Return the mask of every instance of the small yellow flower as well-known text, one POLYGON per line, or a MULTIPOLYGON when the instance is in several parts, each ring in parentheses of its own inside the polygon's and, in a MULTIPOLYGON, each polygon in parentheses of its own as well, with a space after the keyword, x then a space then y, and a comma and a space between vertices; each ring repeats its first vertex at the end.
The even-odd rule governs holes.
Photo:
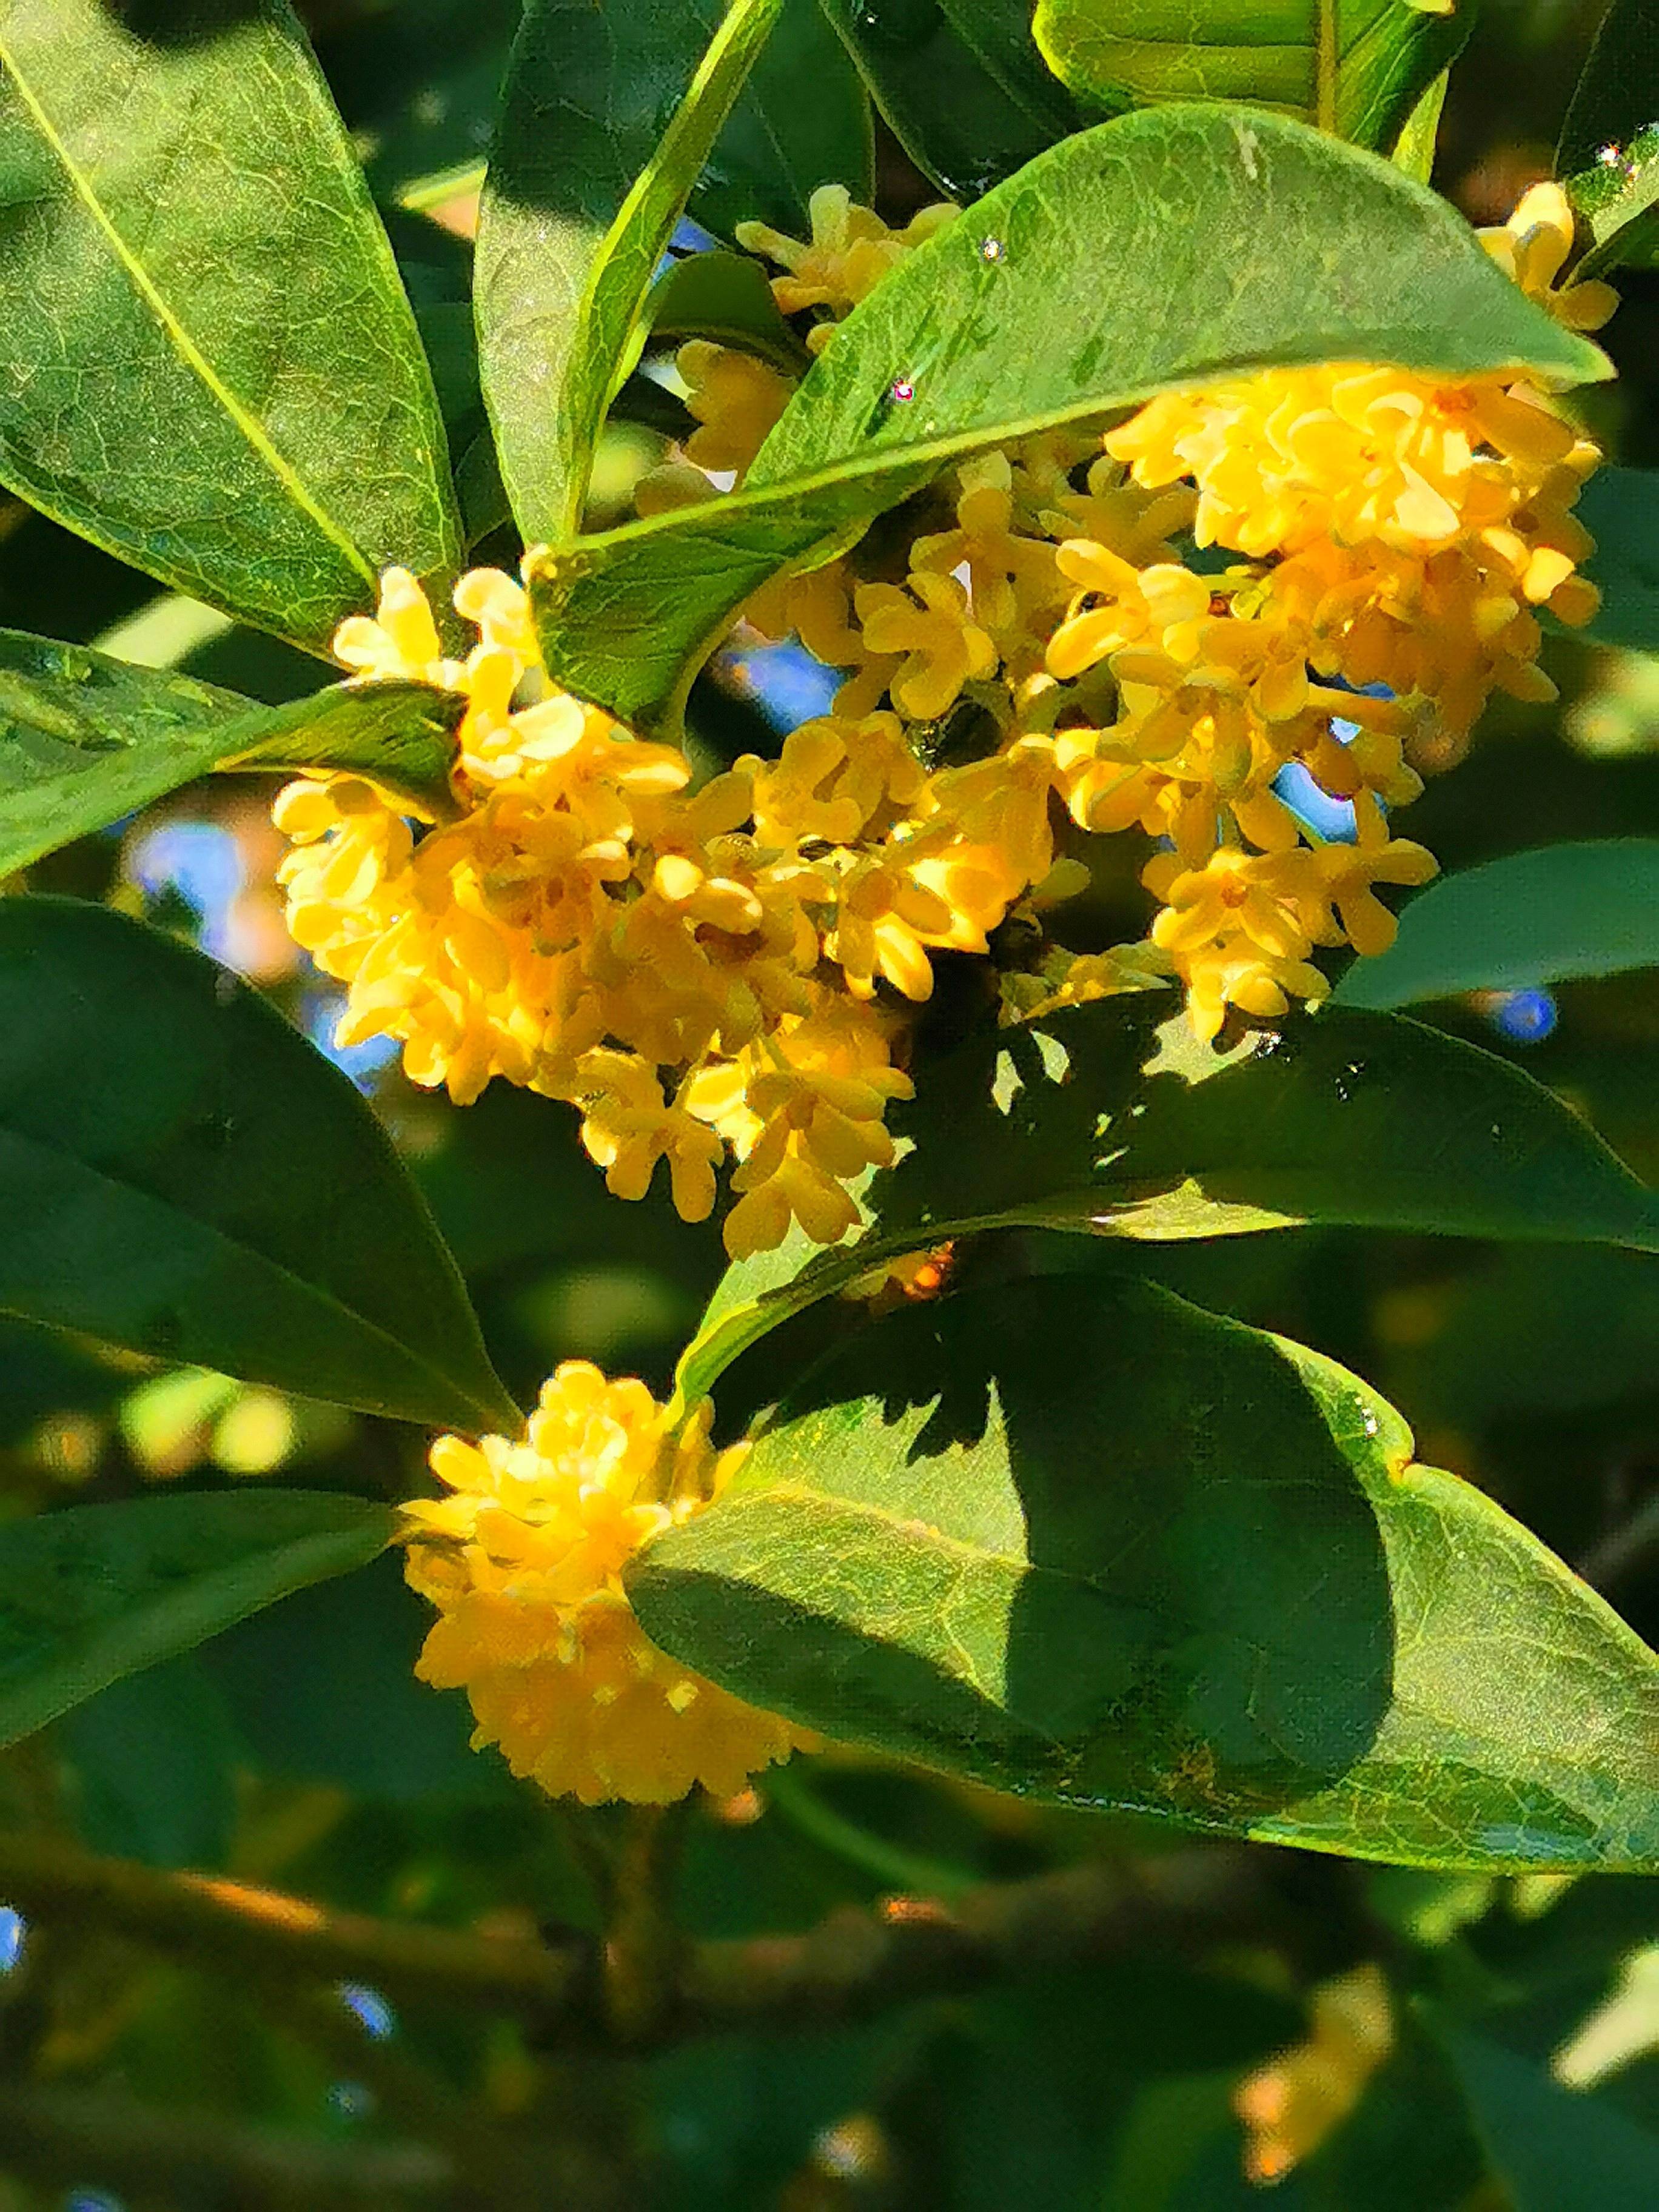
POLYGON ((950 709, 967 681, 992 676, 999 662, 993 639, 970 616, 967 591, 954 576, 913 571, 907 589, 880 582, 859 586, 854 600, 867 647, 880 656, 904 656, 889 686, 896 707, 915 720, 936 720, 950 709))
MULTIPOLYGON (((1391 840, 1382 811, 1371 793, 1363 792, 1356 799, 1357 842, 1328 844, 1311 856, 1323 897, 1334 908, 1346 939, 1361 956, 1374 957, 1388 951, 1397 932, 1397 920, 1374 894, 1376 883, 1411 887, 1425 884, 1438 872, 1438 863, 1425 847, 1407 840, 1391 840)), ((1340 933, 1319 931, 1323 941, 1331 941, 1340 933)))
POLYGON ((1588 333, 1601 327, 1617 309, 1620 298, 1612 287, 1597 280, 1571 282, 1558 288, 1557 281, 1573 248, 1576 220, 1565 191, 1558 182, 1540 182, 1523 195, 1505 225, 1480 230, 1477 234, 1487 251, 1524 293, 1570 328, 1588 333))
POLYGON ((751 356, 705 340, 693 339, 682 345, 677 356, 677 368, 688 386, 687 407, 700 426, 685 441, 684 454, 697 468, 717 473, 732 471, 740 482, 795 388, 791 380, 751 356))
POLYGON ((405 1505, 408 1581, 440 1608, 416 1666, 418 1677, 435 1686, 465 1688, 477 1721, 474 1746, 498 1745, 515 1774, 589 1805, 617 1798, 641 1803, 670 1803, 698 1785, 727 1797, 755 1771, 815 1741, 782 1718, 748 1705, 670 1658, 647 1640, 631 1612, 621 1578, 625 1565, 646 1540, 696 1515, 717 1492, 736 1463, 731 1453, 717 1461, 696 1423, 677 1449, 662 1410, 638 1381, 610 1382, 590 1364, 565 1363, 544 1385, 523 1440, 440 1438, 430 1462, 448 1495, 405 1505))
POLYGON ((1320 2147, 1354 2108, 1372 2076, 1394 2048, 1395 2027, 1389 1984, 1380 1967, 1370 1962, 1321 1985, 1313 1994, 1310 2038, 1245 2077, 1234 2093, 1234 2108, 1248 2132, 1243 2163, 1249 2180, 1261 2185, 1278 2181, 1320 2147))
POLYGON ((757 222, 738 223, 733 234, 742 247, 779 265, 786 273, 772 281, 772 289, 781 312, 790 315, 811 308, 823 308, 834 320, 818 324, 807 341, 815 352, 827 343, 837 321, 861 301, 917 246, 954 219, 959 210, 953 204, 941 203, 921 210, 902 231, 893 232, 876 213, 854 202, 845 186, 823 184, 811 193, 808 204, 811 236, 805 244, 757 222))

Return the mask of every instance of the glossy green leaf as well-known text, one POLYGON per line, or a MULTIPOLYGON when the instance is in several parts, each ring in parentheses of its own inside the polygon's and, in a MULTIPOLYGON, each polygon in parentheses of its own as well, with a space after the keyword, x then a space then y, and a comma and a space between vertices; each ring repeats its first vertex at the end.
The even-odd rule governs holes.
POLYGON ((653 286, 647 306, 653 340, 668 343, 695 337, 708 338, 765 360, 788 375, 799 376, 810 366, 811 357, 778 307, 761 263, 748 255, 718 251, 690 254, 672 263, 653 286))
MULTIPOLYGON (((817 0, 783 0, 781 13, 693 192, 689 211, 700 223, 728 238, 739 221, 763 220, 797 236, 805 236, 810 194, 823 184, 840 184, 866 205, 874 196, 874 137, 870 102, 863 81, 817 0)), ((709 30, 718 17, 714 0, 694 0, 709 30)))
POLYGON ((0 1530, 0 1743, 15 1742, 119 1679, 186 1650, 293 1590, 363 1565, 383 1549, 395 1534, 396 1515, 386 1506, 338 1494, 262 1489, 232 1492, 166 1496, 76 1508, 10 1522, 0 1530))
POLYGON ((1514 990, 1563 980, 1659 964, 1659 840, 1631 838, 1552 846, 1499 859, 1438 880, 1407 907, 1394 947, 1379 957, 1355 962, 1334 994, 1339 1004, 1384 1009, 1474 990, 1514 990))
POLYGON ((1367 1857, 1442 1867, 1659 1867, 1659 1662, 1607 1607, 1490 1499, 1451 1476, 1411 1465, 1412 1437, 1395 1413, 1334 1364, 1139 1284, 1048 1279, 1007 1285, 902 1311, 865 1329, 807 1376, 780 1409, 717 1504, 640 1553, 628 1586, 647 1632, 677 1656, 738 1693, 838 1738, 1041 1800, 1159 1814, 1188 1825, 1367 1857))
POLYGON ((1562 178, 1594 240, 1581 263, 1583 274, 1628 264, 1651 267, 1659 258, 1659 6, 1655 0, 1612 0, 1603 15, 1563 126, 1556 156, 1556 173, 1562 178))
POLYGON ((434 811, 447 806, 453 727, 465 702, 419 684, 336 685, 283 708, 271 708, 182 675, 134 666, 80 647, 0 630, 0 875, 4 875, 216 769, 280 769, 310 766, 357 770, 434 811))
POLYGON ((0 191, 9 213, 0 240, 0 478, 37 506, 151 574, 304 645, 323 647, 343 617, 373 603, 378 571, 392 562, 437 576, 456 566, 460 544, 437 404, 407 299, 348 137, 285 0, 198 0, 187 10, 117 9, 99 0, 14 0, 0 18, 0 191))
POLYGON ((534 0, 514 46, 479 218, 476 295, 483 386, 514 512, 527 540, 563 540, 579 528, 595 445, 606 407, 634 363, 647 295, 679 216, 778 17, 781 0, 734 0, 723 14, 706 0, 629 0, 600 8, 568 0, 534 0))
POLYGON ((1200 0, 1197 6, 1142 0, 1103 8, 1098 0, 1039 0, 1034 36, 1058 76, 1084 103, 1115 113, 1131 106, 1192 98, 1240 100, 1295 115, 1358 144, 1380 149, 1393 144, 1424 91, 1460 52, 1474 26, 1472 5, 1437 12, 1405 5, 1405 0, 1200 0))
POLYGON ((841 34, 890 127, 924 174, 954 199, 971 201, 1006 179, 1085 120, 1041 60, 1030 33, 1030 10, 1023 0, 821 0, 825 14, 841 34))
POLYGON ((1198 1043, 1164 992, 1110 999, 992 1033, 921 1070, 916 1100, 891 1117, 913 1149, 864 1191, 865 1235, 816 1257, 784 1281, 732 1271, 681 1365, 680 1390, 693 1403, 739 1352, 775 1325, 886 1259, 979 1229, 1027 1224, 1162 1243, 1316 1223, 1510 1239, 1596 1242, 1659 1251, 1659 1203, 1576 1114, 1528 1076, 1493 1055, 1400 1016, 1337 1008, 1293 1018, 1222 1054, 1198 1043))
POLYGON ((1525 365, 1551 382, 1607 374, 1600 350, 1554 324, 1497 270, 1460 216, 1395 167, 1283 118, 1189 105, 1125 115, 1058 145, 920 249, 858 308, 820 358, 769 436, 738 495, 595 538, 550 556, 537 586, 538 614, 548 665, 573 690, 633 720, 672 723, 694 669, 744 597, 781 568, 808 566, 955 456, 1124 405, 1167 386, 1263 364, 1342 358, 1380 359, 1459 376, 1525 365), (915 396, 894 400, 896 379, 915 396))
POLYGON ((1659 652, 1659 471, 1604 466, 1588 479, 1575 510, 1596 542, 1594 554, 1583 563, 1584 572, 1601 592, 1601 605, 1591 622, 1576 634, 1593 642, 1643 652, 1659 652))
POLYGON ((0 1201, 8 1229, 0 1249, 0 1309, 136 1350, 412 1420, 470 1430, 516 1426, 519 1417, 489 1364, 458 1272, 383 1131, 349 1079, 307 1043, 264 998, 190 948, 109 909, 56 898, 0 900, 0 1201))

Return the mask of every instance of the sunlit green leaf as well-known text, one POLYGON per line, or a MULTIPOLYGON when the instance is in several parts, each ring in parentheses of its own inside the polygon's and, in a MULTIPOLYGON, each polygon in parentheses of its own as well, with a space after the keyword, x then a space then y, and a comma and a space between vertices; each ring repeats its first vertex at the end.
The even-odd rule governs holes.
POLYGON ((447 806, 453 728, 465 702, 421 684, 335 685, 288 706, 273 709, 182 675, 137 667, 79 647, 0 630, 0 875, 4 875, 216 769, 277 769, 312 767, 361 771, 434 811, 447 806))
POLYGON ((1572 381, 1609 373, 1598 349, 1556 325, 1503 276, 1452 209, 1390 165, 1283 118, 1190 105, 1127 114, 1058 145, 921 247, 859 307, 822 355, 769 438, 739 494, 590 539, 550 559, 537 589, 548 665, 574 690, 642 722, 672 720, 693 670, 743 599, 781 568, 810 563, 955 456, 1048 427, 1088 419, 1167 386, 1260 364, 1342 358, 1387 360, 1456 376, 1527 365, 1547 380, 1572 381))
POLYGON ((1626 264, 1651 267, 1659 258, 1659 8, 1655 0, 1611 0, 1601 22, 1563 126, 1556 157, 1556 167, 1595 240, 1582 264, 1586 272, 1626 264))
POLYGON ((188 12, 112 9, 101 0, 15 0, 0 18, 0 189, 8 213, 0 246, 0 477, 37 506, 161 580, 307 646, 324 646, 342 617, 373 602, 377 572, 394 562, 429 575, 453 568, 460 544, 437 404, 408 302, 356 157, 285 0, 202 0, 188 12))
POLYGON ((653 278, 688 196, 777 17, 781 0, 733 0, 708 37, 708 9, 652 0, 597 9, 568 0, 533 0, 514 46, 479 217, 476 286, 483 380, 512 507, 526 539, 564 539, 579 527, 604 410, 634 363, 636 336, 653 278), (675 102, 665 127, 659 101, 675 102))
POLYGON ((1199 0, 1195 7, 1170 0, 1133 0, 1106 9, 1096 0, 1039 0, 1034 36, 1059 76, 1082 101, 1113 112, 1139 104, 1192 98, 1242 100, 1301 117, 1362 146, 1388 148, 1405 125, 1420 94, 1461 51, 1473 28, 1474 6, 1424 10, 1395 0, 1199 0))
POLYGON ((293 1590, 362 1565, 384 1548, 395 1531, 395 1515, 386 1506, 339 1494, 264 1489, 234 1493, 168 1496, 70 1509, 9 1523, 0 1532, 0 1743, 14 1742, 125 1675, 190 1648, 293 1590))
POLYGON ((780 1279, 762 1259, 732 1270, 681 1365, 680 1389, 693 1402, 749 1342, 886 1259, 979 1229, 1027 1224, 1162 1243, 1319 1222, 1476 1237, 1606 1243, 1659 1251, 1659 1199, 1631 1174, 1579 1116, 1522 1072, 1493 1055, 1400 1016, 1337 1008, 1289 1018, 1223 1054, 1199 1044, 1165 993, 1111 999, 994 1032, 920 1070, 917 1099, 891 1117, 913 1149, 864 1191, 865 1234, 780 1279))
POLYGON ((1334 1363, 1128 1280, 1083 1287, 1075 1278, 1028 1280, 902 1311, 863 1330, 799 1383, 714 1505, 642 1551, 629 1577, 630 1595, 653 1639, 727 1688, 831 1735, 1041 1800, 1156 1814, 1198 1826, 1378 1859, 1448 1867, 1659 1866, 1659 1662, 1600 1599, 1479 1491, 1412 1461, 1412 1439, 1399 1415, 1334 1363))
POLYGON ((1392 948, 1379 957, 1355 962, 1334 994, 1340 1004, 1382 1009, 1481 989, 1510 990, 1659 964, 1659 840, 1632 838, 1553 846, 1508 856, 1443 878, 1410 902, 1392 948))
POLYGON ((188 947, 108 909, 56 898, 0 900, 0 1200, 8 1229, 0 1249, 0 1309, 137 1350, 416 1421, 469 1429, 516 1427, 518 1416, 490 1367, 456 1268, 381 1128, 348 1079, 311 1048, 262 997, 188 947))

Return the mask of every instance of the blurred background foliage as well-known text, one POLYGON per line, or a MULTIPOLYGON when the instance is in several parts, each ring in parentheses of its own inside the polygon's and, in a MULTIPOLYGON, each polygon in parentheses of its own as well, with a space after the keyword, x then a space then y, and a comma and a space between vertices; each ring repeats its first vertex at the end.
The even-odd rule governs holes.
MULTIPOLYGON (((1659 2200, 1659 1911, 1642 1883, 1426 1876, 1261 1850, 1285 1931, 1179 1958, 1125 1941, 975 1995, 929 1997, 849 2025, 706 2037, 638 2057, 549 2048, 510 2021, 433 2006, 400 2014, 373 1988, 298 1989, 173 1963, 91 1925, 37 1926, 0 1909, 0 2212, 302 2205, 780 2207, 1229 2212, 1272 2181, 1286 2212, 1648 2212, 1659 2200)), ((412 1681, 423 1613, 392 1562, 289 1600, 197 1654, 123 1682, 0 1760, 0 1822, 165 1869, 208 1869, 365 1911, 506 1934, 592 1928, 596 1905, 583 1865, 607 1817, 576 1827, 467 1749, 465 1705, 412 1681)), ((1659 1283, 1653 1261, 1619 1252, 1311 1231, 1138 1253, 1134 1261, 1203 1304, 1304 1339, 1369 1377, 1414 1424, 1422 1455, 1480 1482, 1605 1591, 1650 1638, 1659 1626, 1659 1283)), ((564 1108, 497 1087, 465 1113, 415 1090, 373 1045, 340 1055, 410 1161, 465 1270, 500 1370, 522 1398, 560 1358, 588 1356, 660 1389, 721 1261, 716 1230, 608 1200, 564 1108)), ((1125 1822, 1043 1811, 835 1753, 684 1817, 677 1902, 694 1936, 732 1938, 805 1930, 839 1911, 935 1911, 975 1882, 1208 1850, 1125 1822)), ((0 1322, 0 1511, 286 1475, 311 1486, 404 1496, 420 1440, 395 1426, 0 1322)), ((302 9, 386 215, 429 347, 463 478, 483 426, 467 307, 468 229, 515 0, 313 0, 302 9)), ((1497 703, 1467 758, 1431 785, 1411 823, 1449 871, 1548 840, 1659 834, 1659 660, 1552 642, 1559 708, 1497 703)), ((29 887, 104 899, 178 931, 261 984, 325 1051, 339 1002, 283 930, 264 792, 236 781, 198 786, 33 869, 29 887)), ((0 623, 85 641, 279 702, 313 687, 313 663, 173 595, 10 500, 0 504, 0 623)), ((1659 1180, 1659 993, 1650 974, 1437 1005, 1426 1017, 1500 1051, 1579 1106, 1648 1181, 1659 1180)), ((1598 0, 1489 0, 1447 105, 1437 180, 1474 222, 1498 222, 1548 160, 1598 0)), ((1617 459, 1659 465, 1659 275, 1626 273, 1608 343, 1622 374, 1584 404, 1617 459)), ((694 737, 726 758, 814 709, 811 674, 785 658, 733 655, 698 685, 694 737)), ((1102 945, 1131 931, 1136 856, 1102 839, 1108 863, 1082 913, 1102 945)), ((594 517, 616 516, 663 441, 633 427, 611 435, 594 517)), ((878 153, 884 209, 900 214, 933 195, 884 135, 878 153)), ((1111 1247, 1057 1237, 1046 1267, 1123 1266, 1111 1247)))

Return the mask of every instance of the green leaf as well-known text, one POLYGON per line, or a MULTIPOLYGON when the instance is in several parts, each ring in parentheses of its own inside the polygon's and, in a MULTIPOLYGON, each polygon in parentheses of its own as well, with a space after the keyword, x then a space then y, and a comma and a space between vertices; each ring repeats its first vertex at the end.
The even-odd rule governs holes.
POLYGON ((1480 989, 1508 990, 1659 964, 1659 840, 1630 838, 1553 846, 1498 859, 1440 880, 1407 905, 1394 947, 1377 958, 1356 961, 1334 994, 1338 1004, 1384 1009, 1480 989))
POLYGON ((1132 106, 1195 98, 1245 100, 1295 115, 1362 146, 1387 148, 1404 128, 1420 95, 1461 52, 1473 28, 1473 6, 1433 13, 1396 0, 1200 0, 1197 7, 1161 0, 1135 0, 1105 9, 1095 0, 1039 0, 1034 27, 1036 40, 1057 75, 1083 102, 1115 112, 1132 106))
POLYGON ((825 13, 845 42, 884 117, 913 161, 945 193, 963 202, 978 198, 1084 122, 1069 96, 1043 66, 1030 37, 1029 9, 1023 0, 894 0, 873 8, 864 0, 821 0, 825 13))
POLYGON ((469 1430, 518 1426, 519 1416, 490 1367, 457 1270, 385 1134, 349 1080, 307 1043, 264 999, 191 949, 109 909, 55 898, 0 900, 0 1202, 8 1226, 0 1250, 0 1310, 139 1351, 406 1419, 469 1430))
POLYGON ((780 568, 810 566, 955 457, 1041 429, 1094 418, 1169 386, 1265 365, 1341 358, 1390 361, 1453 377, 1523 368, 1553 383, 1607 375, 1606 358, 1522 297, 1448 204, 1387 163, 1281 118, 1184 105, 1124 116, 1055 146, 915 253, 848 319, 776 424, 738 495, 584 541, 549 558, 536 590, 549 668, 571 689, 633 720, 672 724, 694 670, 744 598, 780 568), (915 389, 908 403, 891 397, 897 378, 915 389))
POLYGON ((1437 2029, 1465 2091, 1479 2132, 1513 2212, 1649 2212, 1659 2194, 1659 2136, 1639 2125, 1604 2098, 1565 2087, 1545 2066, 1488 2036, 1446 2023, 1437 2029))
POLYGON ((1108 1000, 994 1032, 921 1069, 916 1101, 891 1117, 913 1149, 865 1190, 866 1234, 815 1258, 781 1284, 764 1275, 721 1287, 680 1369, 679 1390, 694 1403, 742 1350, 776 1325, 887 1259, 977 1230, 1025 1224, 1161 1243, 1318 1223, 1510 1239, 1603 1243, 1659 1251, 1659 1199, 1631 1174, 1579 1116, 1529 1077, 1494 1055, 1398 1015, 1335 1008, 1290 1018, 1222 1054, 1199 1044, 1164 992, 1108 1000))
POLYGON ((1652 267, 1659 258, 1659 6, 1655 0, 1612 0, 1603 15, 1565 120, 1556 154, 1555 170, 1590 229, 1594 241, 1581 265, 1585 275, 1625 264, 1652 267))
POLYGON ((14 1743, 119 1679, 183 1651, 294 1590, 365 1564, 392 1539, 397 1518, 389 1507, 342 1495, 262 1488, 247 1492, 173 1495, 70 1509, 9 1523, 0 1532, 0 1744, 14 1743))
POLYGON ((1601 605, 1592 621, 1575 634, 1594 643, 1644 652, 1659 651, 1659 471, 1602 466, 1586 482, 1575 512, 1595 540, 1595 550, 1583 568, 1601 593, 1601 605))
POLYGON ((483 386, 514 512, 526 540, 563 540, 579 529, 597 440, 607 405, 635 363, 636 335, 653 278, 689 194, 777 16, 781 0, 732 0, 706 51, 702 12, 684 3, 597 9, 565 0, 535 0, 515 40, 479 217, 476 293, 483 386), (678 102, 665 131, 647 93, 659 86, 678 102))
POLYGON ((811 365, 811 356, 779 310, 761 264, 750 256, 718 251, 690 254, 674 262, 653 287, 647 307, 653 340, 672 343, 692 337, 708 338, 765 360, 787 374, 799 376, 811 365))
POLYGON ((1152 1814, 1201 1828, 1406 1863, 1486 1869, 1659 1866, 1659 1664, 1611 1610, 1492 1501, 1452 1476, 1410 1464, 1412 1437, 1397 1414, 1346 1372, 1311 1352, 1206 1314, 1146 1284, 1027 1280, 903 1310, 866 1329, 803 1379, 715 1504, 639 1553, 628 1587, 647 1633, 680 1659, 738 1694, 838 1738, 1042 1801, 1152 1814))
POLYGON ((76 1832, 90 1850, 167 1868, 217 1868, 225 1864, 237 1817, 236 1768, 247 1763, 234 1730, 226 1698, 194 1656, 187 1654, 113 1682, 78 1707, 60 1727, 55 1743, 67 1767, 76 1832))
MULTIPOLYGON (((738 222, 758 219, 803 236, 810 195, 822 184, 842 184, 861 203, 869 204, 874 194, 874 137, 870 102, 863 81, 817 0, 783 0, 781 11, 691 196, 690 212, 713 232, 729 237, 738 222)), ((690 0, 710 31, 719 13, 710 0, 690 0)), ((685 0, 678 0, 677 12, 688 12, 685 0)))
POLYGON ((1422 93, 1401 128, 1389 158, 1407 174, 1427 185, 1431 180, 1437 151, 1438 134, 1449 77, 1449 70, 1443 70, 1422 93))
POLYGON ((0 630, 0 877, 218 768, 272 770, 310 767, 356 770, 434 812, 447 809, 454 727, 465 702, 420 684, 336 685, 283 708, 271 708, 184 676, 135 666, 76 646, 0 630))
POLYGON ((459 538, 437 404, 410 307, 353 150, 297 23, 284 0, 197 0, 185 27, 145 9, 143 30, 101 0, 14 0, 0 22, 0 191, 9 212, 0 248, 0 479, 51 515, 161 580, 309 647, 324 647, 341 618, 373 602, 377 573, 390 562, 441 577, 458 563, 459 538))

